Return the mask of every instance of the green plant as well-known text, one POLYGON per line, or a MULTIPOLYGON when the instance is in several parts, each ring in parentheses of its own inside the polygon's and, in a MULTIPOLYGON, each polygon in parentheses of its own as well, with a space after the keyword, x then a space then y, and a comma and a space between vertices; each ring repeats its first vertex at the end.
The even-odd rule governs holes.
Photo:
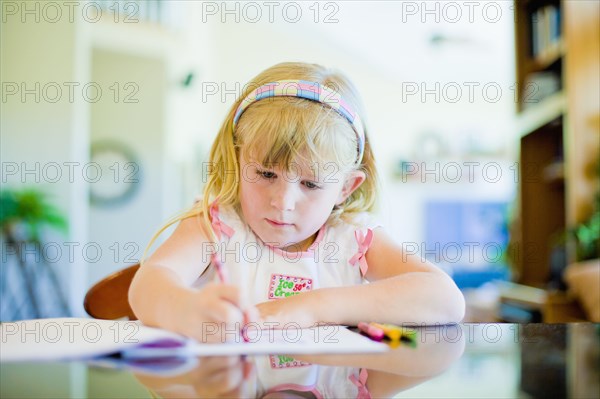
POLYGON ((575 240, 576 246, 576 256, 578 261, 583 261, 591 259, 600 258, 600 193, 596 194, 595 210, 587 221, 574 227, 571 232, 575 240))
POLYGON ((3 235, 12 236, 12 229, 18 225, 23 225, 27 232, 27 240, 36 242, 40 241, 40 237, 41 229, 44 225, 55 228, 61 232, 66 233, 68 225, 66 220, 60 211, 54 206, 47 201, 47 195, 39 190, 33 189, 24 189, 20 190, 8 189, 3 189, 0 193, 0 224, 3 235))
MULTIPOLYGON (((577 225, 570 230, 570 234, 574 239, 576 247, 576 257, 577 261, 583 261, 593 259, 600 258, 600 186, 597 190, 594 199, 593 210, 589 218, 585 221, 577 225)), ((590 170, 595 170, 595 180, 597 185, 600 177, 600 158, 590 165, 594 165, 590 170)))
POLYGON ((35 263, 22 254, 24 245, 33 244, 39 254, 41 246, 42 227, 47 226, 66 233, 68 224, 66 220, 58 209, 48 202, 46 194, 36 189, 2 189, 0 193, 0 232, 4 237, 6 248, 14 249, 13 255, 3 259, 3 263, 0 290, 0 297, 10 303, 20 302, 21 306, 13 306, 13 315, 9 319, 25 317, 39 318, 44 316, 44 308, 53 303, 53 299, 57 302, 62 316, 70 313, 58 280, 55 273, 46 260, 45 255, 36 258, 35 263), (25 301, 17 294, 11 291, 6 283, 8 278, 19 280, 26 293, 25 301), (53 293, 40 290, 43 280, 48 280, 53 293), (33 313, 21 314, 22 304, 28 304, 33 313), (9 270, 12 264, 17 266, 11 274, 9 270))

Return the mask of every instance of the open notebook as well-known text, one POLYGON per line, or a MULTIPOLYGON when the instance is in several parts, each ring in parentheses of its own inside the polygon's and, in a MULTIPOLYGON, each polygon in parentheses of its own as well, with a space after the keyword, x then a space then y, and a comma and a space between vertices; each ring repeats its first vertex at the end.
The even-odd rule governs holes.
MULTIPOLYGON (((234 331, 224 331, 227 343, 219 344, 204 344, 165 330, 144 326, 138 321, 118 321, 77 318, 53 318, 20 321, 0 324, 0 361, 44 361, 91 358, 118 353, 125 357, 138 358, 200 356, 215 356, 273 354, 314 354, 384 352, 388 349, 387 345, 373 341, 342 326, 333 325, 302 329, 294 328, 293 325, 283 329, 257 330, 248 330, 247 337, 249 342, 245 342, 239 334, 234 331)), ((206 328, 206 334, 219 334, 212 325, 206 328)))

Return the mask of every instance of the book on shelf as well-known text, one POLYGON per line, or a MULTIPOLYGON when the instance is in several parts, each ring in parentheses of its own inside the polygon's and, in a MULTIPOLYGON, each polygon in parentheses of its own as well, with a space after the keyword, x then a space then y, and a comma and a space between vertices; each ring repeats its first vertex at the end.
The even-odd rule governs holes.
POLYGON ((531 21, 531 57, 536 58, 540 57, 544 58, 545 54, 555 52, 560 45, 561 41, 561 12, 559 8, 554 5, 547 5, 538 9, 530 15, 531 21))
POLYGON ((521 101, 523 105, 523 110, 538 104, 545 99, 558 92, 562 89, 561 79, 558 73, 554 71, 542 71, 530 73, 526 76, 524 84, 525 90, 523 90, 521 101))

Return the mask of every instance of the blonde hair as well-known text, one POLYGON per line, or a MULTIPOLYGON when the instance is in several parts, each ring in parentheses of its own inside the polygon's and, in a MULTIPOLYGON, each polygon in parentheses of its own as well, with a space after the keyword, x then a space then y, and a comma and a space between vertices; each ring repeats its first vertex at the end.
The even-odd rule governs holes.
POLYGON ((327 222, 333 224, 356 213, 373 210, 376 204, 378 180, 375 162, 366 127, 364 109, 356 89, 349 79, 339 72, 316 64, 289 62, 275 65, 262 72, 248 83, 239 97, 231 107, 210 150, 208 179, 203 191, 202 201, 168 221, 152 238, 144 254, 160 234, 172 224, 190 217, 199 217, 205 232, 209 233, 213 241, 218 241, 211 225, 209 208, 214 200, 218 200, 219 205, 232 206, 241 215, 238 191, 240 178, 239 161, 241 155, 252 155, 264 165, 277 164, 289 170, 298 159, 312 163, 333 162, 343 173, 358 169, 366 174, 366 180, 348 198, 344 203, 334 208, 327 222), (290 79, 316 82, 337 92, 361 117, 365 134, 365 145, 363 159, 357 164, 357 136, 349 122, 337 112, 326 105, 318 102, 294 97, 273 97, 254 102, 242 115, 233 131, 232 124, 235 113, 243 99, 259 86, 272 82, 290 79))

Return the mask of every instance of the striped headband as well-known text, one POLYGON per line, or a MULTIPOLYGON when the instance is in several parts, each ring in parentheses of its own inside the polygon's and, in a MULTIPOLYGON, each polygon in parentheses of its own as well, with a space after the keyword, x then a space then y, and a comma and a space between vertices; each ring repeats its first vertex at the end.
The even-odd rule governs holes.
POLYGON ((238 121, 245 110, 253 103, 267 98, 278 97, 294 97, 306 99, 322 103, 328 106, 337 112, 347 120, 351 125, 357 136, 358 148, 357 150, 358 154, 356 163, 360 164, 363 156, 365 143, 365 135, 362 123, 360 117, 337 92, 322 85, 316 82, 300 80, 282 80, 265 84, 250 92, 239 105, 234 116, 232 126, 234 130, 238 121))

